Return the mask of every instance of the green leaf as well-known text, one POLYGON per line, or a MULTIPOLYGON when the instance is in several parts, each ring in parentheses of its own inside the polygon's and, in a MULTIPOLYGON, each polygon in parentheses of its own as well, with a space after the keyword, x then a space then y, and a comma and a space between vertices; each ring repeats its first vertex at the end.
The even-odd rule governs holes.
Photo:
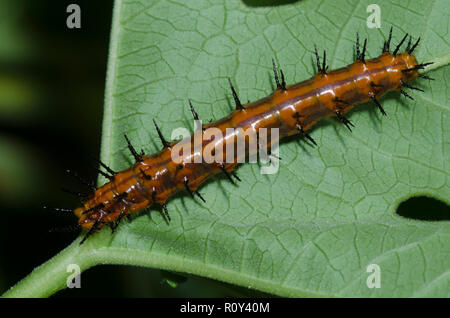
POLYGON ((424 195, 450 202, 450 138, 448 97, 449 57, 450 48, 447 39, 449 2, 444 0, 421 2, 390 1, 381 3, 382 29, 370 29, 366 27, 367 7, 372 1, 283 1, 278 6, 276 1, 253 1, 149 0, 145 1, 116 1, 112 30, 102 138, 102 159, 116 169, 126 169, 132 161, 122 135, 126 132, 136 147, 150 153, 157 153, 161 146, 152 122, 154 117, 167 138, 176 127, 187 127, 192 131, 193 124, 187 101, 189 97, 203 121, 220 119, 231 111, 232 99, 227 80, 230 76, 242 101, 256 100, 270 94, 274 87, 271 66, 272 57, 283 69, 289 84, 307 79, 315 73, 313 47, 326 48, 330 70, 352 63, 356 31, 363 38, 368 38, 368 57, 377 57, 390 26, 394 26, 394 45, 406 32, 423 39, 415 54, 420 62, 440 61, 429 74, 435 81, 416 80, 425 93, 412 92, 416 101, 407 100, 395 92, 380 100, 389 116, 383 118, 371 104, 358 106, 349 117, 356 126, 351 133, 334 119, 321 121, 311 133, 319 147, 313 148, 293 137, 280 145, 280 169, 275 175, 261 175, 257 164, 244 164, 236 171, 243 181, 235 187, 224 178, 214 178, 199 189, 207 204, 183 194, 175 197, 167 204, 172 220, 169 226, 153 206, 151 216, 143 215, 122 224, 113 236, 107 228, 96 234, 79 247, 78 240, 9 291, 6 296, 46 296, 66 286, 66 264, 75 263, 86 269, 97 264, 111 263, 144 266, 198 275, 283 296, 366 296, 371 297, 450 296, 450 221, 420 221, 400 217, 395 212, 399 203, 412 196, 424 195), (379 265, 382 288, 368 288, 367 282, 373 273, 367 271, 371 264, 379 265))

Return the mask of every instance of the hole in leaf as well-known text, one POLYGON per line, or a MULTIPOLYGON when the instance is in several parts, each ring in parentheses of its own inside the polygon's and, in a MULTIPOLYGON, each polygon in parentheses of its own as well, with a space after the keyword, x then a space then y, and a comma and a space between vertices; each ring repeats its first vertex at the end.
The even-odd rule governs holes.
POLYGON ((397 210, 397 214, 403 217, 411 219, 427 221, 435 221, 450 220, 450 207, 443 202, 434 198, 423 196, 417 197, 412 197, 408 199, 400 204, 397 210))

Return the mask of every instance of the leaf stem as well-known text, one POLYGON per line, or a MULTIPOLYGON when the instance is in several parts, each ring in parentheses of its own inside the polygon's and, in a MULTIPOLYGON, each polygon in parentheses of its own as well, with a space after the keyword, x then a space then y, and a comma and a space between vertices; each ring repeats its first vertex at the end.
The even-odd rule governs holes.
POLYGON ((67 277, 74 272, 67 272, 68 264, 77 264, 82 271, 93 265, 89 263, 89 258, 80 256, 86 249, 79 246, 80 237, 58 254, 40 266, 36 268, 26 277, 7 291, 2 297, 47 297, 66 287, 67 277))
POLYGON ((77 264, 80 268, 81 272, 93 266, 100 264, 115 264, 141 266, 189 273, 230 283, 269 293, 291 297, 323 297, 328 295, 307 291, 280 285, 269 280, 262 279, 215 266, 203 264, 185 259, 156 252, 151 253, 135 250, 128 250, 123 248, 103 247, 105 237, 111 234, 107 231, 101 231, 80 247, 79 243, 83 236, 81 236, 65 249, 47 262, 37 268, 21 281, 7 291, 2 297, 18 298, 39 297, 47 297, 66 287, 67 278, 74 273, 68 270, 69 264, 77 264))

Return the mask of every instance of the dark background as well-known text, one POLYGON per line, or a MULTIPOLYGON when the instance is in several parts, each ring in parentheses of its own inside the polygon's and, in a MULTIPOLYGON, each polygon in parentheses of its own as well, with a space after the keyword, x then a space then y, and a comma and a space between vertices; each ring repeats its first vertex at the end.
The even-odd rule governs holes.
MULTIPOLYGON (((97 176, 91 156, 99 157, 101 133, 103 99, 113 1, 37 1, 1 0, 0 5, 0 206, 2 220, 0 226, 0 294, 31 272, 33 268, 43 263, 71 243, 78 235, 78 231, 49 232, 75 223, 76 218, 70 213, 57 212, 43 209, 43 205, 70 208, 78 205, 78 198, 63 192, 59 188, 82 189, 64 170, 71 169, 78 172, 89 180, 96 180, 97 176), (69 3, 78 3, 81 8, 81 29, 67 29, 66 24, 66 9, 69 3)), ((184 279, 174 275, 172 279, 184 281, 175 288, 169 286, 163 278, 172 275, 156 270, 126 266, 95 266, 82 274, 82 288, 58 292, 54 297, 107 296, 128 297, 195 297, 258 296, 262 294, 200 278, 184 279)), ((429 198, 414 198, 403 204, 398 211, 402 216, 422 219, 450 219, 448 206, 429 198)))

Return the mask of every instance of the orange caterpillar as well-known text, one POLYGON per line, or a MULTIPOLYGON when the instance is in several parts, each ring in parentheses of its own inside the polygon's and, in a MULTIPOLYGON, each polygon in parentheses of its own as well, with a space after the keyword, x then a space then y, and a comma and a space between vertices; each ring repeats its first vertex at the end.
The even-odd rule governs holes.
MULTIPOLYGON (((417 72, 432 63, 419 64, 411 54, 419 43, 420 38, 412 45, 410 36, 406 49, 402 54, 398 52, 407 37, 407 33, 391 54, 390 49, 392 27, 388 39, 384 44, 382 54, 378 57, 366 60, 365 55, 367 39, 360 51, 358 35, 356 43, 356 61, 348 66, 332 71, 327 71, 325 50, 321 65, 317 49, 315 49, 318 73, 310 79, 287 87, 282 70, 280 81, 274 62, 273 64, 277 89, 273 94, 258 101, 244 105, 240 101, 230 80, 231 89, 236 105, 236 110, 226 117, 213 123, 206 125, 201 129, 216 127, 222 132, 222 140, 226 137, 225 128, 250 128, 257 131, 261 128, 279 128, 279 138, 299 133, 316 146, 316 142, 305 132, 319 120, 333 115, 351 131, 352 123, 343 115, 357 104, 372 101, 384 116, 386 114, 377 99, 389 91, 395 90, 412 99, 402 88, 419 89, 411 86, 407 83, 419 76, 426 79, 432 79, 417 72)), ((124 216, 150 206, 155 202, 162 205, 166 218, 170 220, 165 202, 178 191, 187 190, 191 196, 196 195, 204 201, 202 197, 197 191, 198 187, 214 174, 223 173, 233 182, 232 176, 239 180, 233 170, 237 164, 237 159, 233 162, 193 163, 187 160, 189 154, 178 163, 172 160, 171 152, 176 143, 166 142, 155 122, 156 128, 164 147, 161 152, 151 155, 138 154, 125 135, 128 146, 136 161, 133 166, 120 172, 115 172, 103 163, 99 162, 106 172, 100 172, 109 179, 109 182, 95 190, 82 206, 74 210, 74 214, 78 217, 80 226, 88 230, 80 244, 107 223, 114 231, 124 216)), ((202 143, 204 149, 213 141, 207 140, 202 143)), ((194 118, 198 120, 198 116, 190 103, 194 118)), ((193 142, 193 136, 180 142, 193 142)), ((222 141, 215 139, 216 144, 222 141)))

